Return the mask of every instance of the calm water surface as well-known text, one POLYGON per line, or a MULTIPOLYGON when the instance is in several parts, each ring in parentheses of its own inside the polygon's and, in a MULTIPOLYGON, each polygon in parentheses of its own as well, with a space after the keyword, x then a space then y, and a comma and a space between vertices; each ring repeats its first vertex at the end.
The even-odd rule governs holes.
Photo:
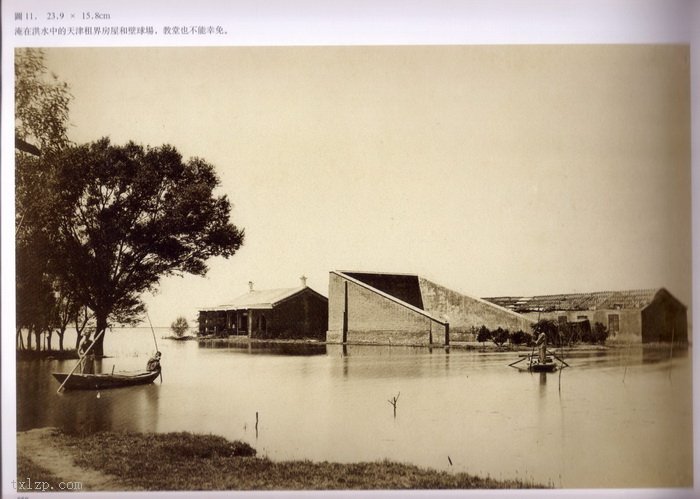
MULTIPOLYGON (((561 487, 668 487, 692 485, 692 419, 691 354, 689 349, 670 350, 633 348, 567 356, 572 367, 553 374, 530 374, 506 366, 517 358, 513 352, 496 353, 404 347, 361 347, 319 346, 298 351, 288 345, 254 349, 222 343, 177 342, 160 339, 168 330, 156 331, 163 358, 163 382, 145 386, 95 392, 56 393, 58 385, 49 372, 70 370, 76 361, 35 361, 18 363, 18 430, 49 426, 82 430, 189 431, 215 434, 248 442, 271 459, 304 459, 348 462, 389 459, 452 471, 466 471, 501 478, 521 478, 561 487), (400 393, 395 418, 388 400, 400 393)), ((114 356, 101 361, 104 372, 143 368, 154 347, 149 329, 116 329, 105 338, 106 354, 114 356)))

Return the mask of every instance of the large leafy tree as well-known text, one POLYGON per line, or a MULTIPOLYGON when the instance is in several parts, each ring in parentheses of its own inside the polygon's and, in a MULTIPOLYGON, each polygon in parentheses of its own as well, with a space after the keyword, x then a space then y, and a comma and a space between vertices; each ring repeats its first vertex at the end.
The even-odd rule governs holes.
POLYGON ((67 134, 69 105, 72 98, 67 84, 59 80, 57 76, 49 72, 44 63, 44 54, 40 49, 25 48, 16 50, 15 59, 15 137, 17 150, 37 155, 44 150, 65 147, 68 143, 67 134))
POLYGON ((18 338, 21 346, 21 329, 28 331, 28 342, 31 347, 31 334, 36 337, 37 348, 41 347, 38 339, 43 332, 49 332, 55 323, 57 302, 56 281, 48 270, 49 257, 48 252, 51 245, 52 235, 45 217, 50 210, 52 193, 48 188, 52 184, 53 169, 37 171, 35 157, 53 150, 60 150, 68 146, 67 132, 69 104, 72 98, 67 85, 49 72, 44 63, 44 55, 40 49, 17 49, 15 56, 15 96, 16 224, 15 228, 16 244, 16 322, 18 338))
MULTIPOLYGON (((215 256, 229 257, 238 250, 245 235, 229 221, 231 206, 227 197, 213 195, 219 181, 212 165, 199 158, 184 160, 173 146, 146 147, 130 142, 122 146, 113 146, 107 138, 88 144, 49 150, 31 161, 34 167, 27 170, 31 176, 52 170, 46 190, 52 194, 40 203, 46 208, 44 220, 51 238, 49 263, 50 271, 74 295, 77 302, 87 305, 94 313, 97 336, 112 322, 128 322, 137 320, 144 309, 141 293, 154 290, 162 277, 186 274, 203 275, 207 272, 206 259, 215 256)), ((95 345, 96 355, 103 355, 103 334, 95 345)))

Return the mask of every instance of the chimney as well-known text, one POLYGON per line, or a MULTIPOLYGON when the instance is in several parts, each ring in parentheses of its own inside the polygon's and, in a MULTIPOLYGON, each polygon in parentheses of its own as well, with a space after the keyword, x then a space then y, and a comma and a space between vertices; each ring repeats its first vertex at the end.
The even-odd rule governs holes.
POLYGON ((248 284, 250 293, 251 292, 254 290, 253 285, 253 281, 249 281, 248 284))
POLYGON ((307 282, 307 277, 303 275, 300 278, 301 282, 301 286, 303 287, 307 287, 306 280, 307 282))

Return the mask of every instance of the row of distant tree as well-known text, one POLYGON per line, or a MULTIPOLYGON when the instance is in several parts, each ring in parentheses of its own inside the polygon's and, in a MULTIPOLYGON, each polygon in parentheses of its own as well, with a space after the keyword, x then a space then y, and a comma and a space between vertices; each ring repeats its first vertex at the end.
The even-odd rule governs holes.
POLYGON ((533 333, 528 333, 521 330, 513 332, 499 327, 493 331, 483 325, 474 331, 476 335, 476 340, 481 343, 492 341, 501 348, 507 343, 515 345, 532 345, 541 332, 546 335, 548 344, 556 346, 569 345, 579 343, 604 344, 610 334, 604 324, 597 322, 592 326, 586 321, 562 324, 548 319, 541 319, 532 326, 533 333))
POLYGON ((111 323, 136 324, 146 312, 142 294, 155 291, 162 277, 186 274, 205 275, 208 257, 233 255, 243 243, 245 233, 230 222, 231 203, 226 196, 214 196, 213 191, 220 183, 213 166, 200 158, 184 159, 172 145, 149 147, 132 142, 114 146, 107 137, 85 144, 77 144, 68 139, 69 109, 72 98, 68 85, 46 70, 43 51, 25 48, 16 53, 15 73, 16 247, 16 316, 17 344, 20 349, 40 349, 42 335, 59 334, 59 349, 64 349, 63 334, 72 324, 79 335, 89 333, 96 337, 95 354, 102 357, 104 334, 111 323))

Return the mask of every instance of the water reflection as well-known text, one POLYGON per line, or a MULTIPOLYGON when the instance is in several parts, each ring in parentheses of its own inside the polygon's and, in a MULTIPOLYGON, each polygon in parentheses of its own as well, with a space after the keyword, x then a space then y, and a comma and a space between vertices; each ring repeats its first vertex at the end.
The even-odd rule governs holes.
POLYGON ((57 394, 59 383, 48 376, 50 371, 66 371, 59 366, 51 369, 51 364, 64 364, 54 362, 22 362, 18 364, 18 381, 17 418, 19 431, 42 426, 57 426, 68 431, 88 433, 104 430, 119 429, 138 431, 155 431, 157 427, 158 413, 158 383, 124 389, 115 389, 98 391, 65 391, 57 394))
POLYGON ((327 353, 326 344, 300 343, 284 343, 257 341, 247 341, 220 339, 209 339, 197 341, 199 348, 210 349, 223 349, 239 351, 244 351, 250 354, 284 355, 291 356, 301 356, 324 355, 327 353))
POLYGON ((675 346, 673 348, 669 346, 654 346, 641 349, 641 361, 645 364, 651 364, 670 361, 668 360, 682 359, 688 357, 688 348, 675 346))
POLYGON ((380 378, 399 378, 404 377, 413 378, 428 375, 438 369, 442 371, 448 367, 449 361, 446 355, 439 359, 431 355, 427 348, 411 347, 402 347, 380 346, 372 347, 365 345, 326 345, 327 355, 331 358, 343 359, 339 366, 342 377, 354 376, 365 379, 380 378), (438 360, 443 364, 439 369, 436 364, 438 360))
MULTIPOLYGON (((69 430, 129 429, 139 431, 189 431, 217 434, 251 443, 262 454, 274 459, 304 459, 348 462, 390 459, 453 471, 466 471, 505 478, 522 477, 566 487, 672 487, 692 484, 692 425, 691 368, 689 350, 671 349, 624 348, 593 352, 562 352, 571 368, 555 373, 532 373, 507 367, 517 358, 517 352, 479 352, 460 349, 281 344, 162 341, 164 383, 102 391, 99 400, 94 392, 55 393, 58 385, 49 372, 70 370, 74 362, 18 362, 18 429, 55 425, 69 430), (399 394, 396 418, 386 401, 399 394)), ((102 362, 104 371, 143 368, 153 346, 151 335, 123 332, 108 338, 107 350, 115 356, 102 362)))
POLYGON ((59 395, 63 400, 58 405, 60 409, 58 414, 59 426, 69 431, 88 433, 105 430, 114 429, 144 432, 157 430, 158 406, 158 384, 152 384, 123 389, 104 390, 99 392, 87 391, 64 392, 59 395), (138 414, 137 419, 124 414, 124 407, 128 407, 134 414, 138 414))

